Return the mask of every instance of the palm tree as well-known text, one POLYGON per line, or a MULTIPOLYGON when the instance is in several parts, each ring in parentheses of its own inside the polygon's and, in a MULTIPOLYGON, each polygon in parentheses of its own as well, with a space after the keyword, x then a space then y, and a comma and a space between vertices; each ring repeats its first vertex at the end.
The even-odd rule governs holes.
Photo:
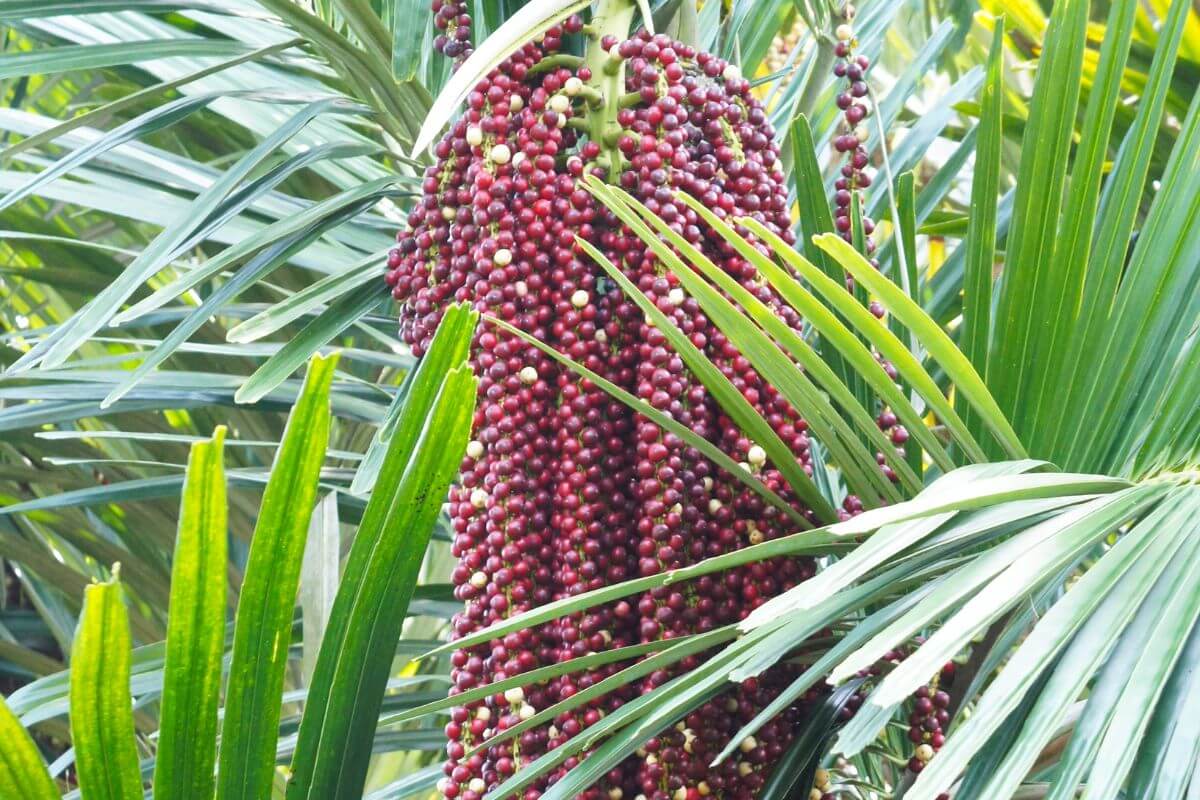
MULTIPOLYGON (((446 709, 529 681, 528 675, 449 697, 450 651, 648 590, 770 557, 807 554, 823 569, 726 628, 545 667, 544 680, 608 660, 620 665, 607 684, 556 703, 505 732, 513 737, 620 685, 704 651, 708 657, 503 781, 488 797, 511 797, 567 760, 579 762, 543 796, 574 798, 657 734, 722 692, 783 662, 793 676, 783 693, 732 736, 723 761, 783 707, 816 697, 759 796, 933 797, 1197 797, 1200 628, 1200 466, 1200 203, 1200 20, 1188 0, 1009 2, 860 3, 855 38, 875 68, 865 145, 880 168, 875 189, 849 209, 858 248, 838 237, 828 204, 838 163, 835 61, 840 3, 767 0, 638 2, 641 19, 736 62, 755 85, 783 142, 801 241, 795 248, 752 219, 724 220, 690 198, 683 200, 806 322, 795 331, 636 198, 598 180, 586 188, 643 242, 718 328, 808 422, 814 446, 811 492, 832 510, 856 496, 865 512, 689 565, 544 605, 450 644, 441 643, 453 613, 449 521, 435 513, 465 447, 475 385, 464 363, 474 328, 505 323, 453 310, 419 362, 400 340, 382 280, 386 255, 431 162, 425 146, 455 114, 465 87, 584 2, 480 0, 471 8, 477 52, 456 72, 435 52, 426 3, 395 0, 2 1, 5 148, 0 154, 0 287, 4 374, 0 378, 0 554, 17 589, 0 609, 0 670, 17 688, 0 708, 14 757, 0 760, 0 795, 129 797, 151 784, 156 797, 403 797, 430 793, 438 779, 446 709), (951 662, 945 743, 931 760, 907 740, 910 698, 951 662), (886 408, 908 429, 903 453, 883 439, 875 418, 886 408), (878 271, 863 257, 863 216, 879 220, 878 271), (882 481, 876 451, 898 480, 882 481)), ((777 458, 770 426, 601 252, 596 264, 653 322, 747 436, 777 458)), ((522 330, 509 331, 629 403, 638 401, 522 330)), ((778 494, 730 459, 730 473, 769 500, 778 494)))

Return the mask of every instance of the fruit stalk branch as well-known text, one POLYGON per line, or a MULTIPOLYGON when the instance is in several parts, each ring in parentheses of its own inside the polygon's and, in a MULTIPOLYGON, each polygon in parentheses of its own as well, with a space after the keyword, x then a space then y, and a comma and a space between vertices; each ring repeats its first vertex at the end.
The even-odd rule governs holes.
POLYGON ((601 102, 599 106, 588 110, 589 138, 602 148, 598 163, 607 169, 608 181, 615 181, 621 172, 621 154, 617 146, 621 130, 616 118, 620 107, 619 99, 625 94, 625 62, 617 55, 616 48, 606 49, 605 44, 623 41, 628 37, 636 7, 632 0, 600 0, 592 18, 585 62, 591 73, 588 85, 600 94, 601 102))

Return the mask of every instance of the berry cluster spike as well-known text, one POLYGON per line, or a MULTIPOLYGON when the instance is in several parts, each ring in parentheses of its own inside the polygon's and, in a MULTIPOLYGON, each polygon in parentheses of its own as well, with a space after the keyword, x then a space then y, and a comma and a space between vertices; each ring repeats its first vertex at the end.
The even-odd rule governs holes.
POLYGON ((434 47, 436 51, 460 63, 470 56, 473 51, 471 41, 471 27, 472 19, 469 12, 467 3, 462 0, 432 0, 431 7, 435 27, 439 32, 434 41, 434 47))
MULTIPOLYGON (((784 178, 771 125, 736 66, 675 40, 643 31, 627 39, 597 31, 597 53, 581 65, 553 55, 565 34, 584 29, 574 16, 514 53, 473 88, 464 113, 434 149, 437 162, 424 173, 421 196, 388 259, 388 282, 400 306, 401 337, 420 356, 449 302, 464 301, 533 335, 719 446, 810 519, 764 451, 742 434, 641 311, 576 244, 576 237, 593 244, 723 372, 809 468, 806 422, 755 371, 641 240, 585 190, 582 178, 590 173, 617 183, 797 328, 801 321, 676 193, 689 193, 723 219, 751 216, 792 242, 784 178), (617 76, 619 93, 597 90, 617 76)), ((465 604, 452 629, 460 637, 538 605, 641 575, 651 575, 793 532, 791 521, 695 449, 516 337, 484 324, 471 349, 481 394, 473 434, 451 502, 455 595, 465 604)), ((811 559, 781 558, 649 592, 454 653, 451 692, 458 693, 592 652, 697 633, 740 620, 764 601, 814 574, 811 559)), ((802 699, 737 747, 737 757, 709 766, 735 732, 775 698, 791 676, 790 667, 772 670, 693 711, 679 726, 657 736, 580 797, 586 800, 692 800, 711 795, 741 800, 754 798, 805 711, 802 699)), ((603 696, 575 705, 570 698, 627 665, 593 669, 465 704, 452 711, 442 794, 451 800, 478 800, 538 757, 572 739, 623 703, 699 663, 701 655, 603 696), (505 733, 552 705, 572 705, 546 724, 505 733)), ((582 758, 583 752, 525 790, 523 800, 532 800, 582 758)), ((437 13, 456 39, 466 22, 444 0, 437 13)))
MULTIPOLYGON (((857 42, 852 25, 855 13, 853 5, 847 4, 843 10, 845 21, 836 27, 836 35, 834 75, 845 82, 844 89, 837 95, 836 102, 842 113, 840 132, 833 139, 833 148, 845 158, 840 175, 835 184, 835 227, 846 241, 853 244, 852 201, 855 192, 861 197, 861 190, 871 186, 872 180, 867 170, 870 158, 865 146, 869 138, 869 131, 865 122, 870 113, 869 90, 865 75, 871 63, 866 56, 857 52, 857 42)), ((865 253, 869 258, 874 251, 876 244, 869 238, 874 230, 874 221, 866 217, 862 217, 865 253)), ((878 262, 872 260, 873 265, 878 267, 878 262)))

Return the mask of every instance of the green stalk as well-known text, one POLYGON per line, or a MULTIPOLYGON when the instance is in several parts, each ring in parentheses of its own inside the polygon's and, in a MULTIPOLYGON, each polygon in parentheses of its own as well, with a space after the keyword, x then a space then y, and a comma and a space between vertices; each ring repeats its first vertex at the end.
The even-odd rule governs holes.
POLYGON ((603 50, 599 44, 605 36, 611 35, 623 42, 628 36, 636 6, 633 0, 599 0, 590 28, 590 37, 584 62, 591 71, 589 86, 599 93, 601 100, 599 107, 589 108, 587 115, 589 138, 601 146, 601 154, 598 159, 599 164, 606 168, 609 181, 614 183, 621 173, 622 157, 617 145, 620 133, 617 117, 625 85, 625 61, 603 50))

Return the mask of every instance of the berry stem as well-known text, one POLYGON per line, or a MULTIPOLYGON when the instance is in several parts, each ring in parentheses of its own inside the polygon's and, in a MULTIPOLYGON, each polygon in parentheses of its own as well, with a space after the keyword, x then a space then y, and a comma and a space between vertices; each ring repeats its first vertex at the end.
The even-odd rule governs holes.
POLYGON ((535 75, 553 71, 561 67, 565 67, 574 70, 583 65, 584 59, 578 56, 570 54, 559 53, 547 56, 528 69, 527 75, 535 75))
POLYGON ((613 183, 620 176, 622 157, 617 145, 621 129, 617 121, 620 99, 625 91, 625 62, 617 57, 615 47, 610 51, 605 49, 604 44, 623 41, 629 34, 636 6, 632 0, 600 0, 594 13, 590 27, 592 28, 584 63, 592 71, 588 84, 600 94, 602 101, 600 107, 588 109, 589 137, 602 148, 597 162, 606 168, 607 179, 613 183))

